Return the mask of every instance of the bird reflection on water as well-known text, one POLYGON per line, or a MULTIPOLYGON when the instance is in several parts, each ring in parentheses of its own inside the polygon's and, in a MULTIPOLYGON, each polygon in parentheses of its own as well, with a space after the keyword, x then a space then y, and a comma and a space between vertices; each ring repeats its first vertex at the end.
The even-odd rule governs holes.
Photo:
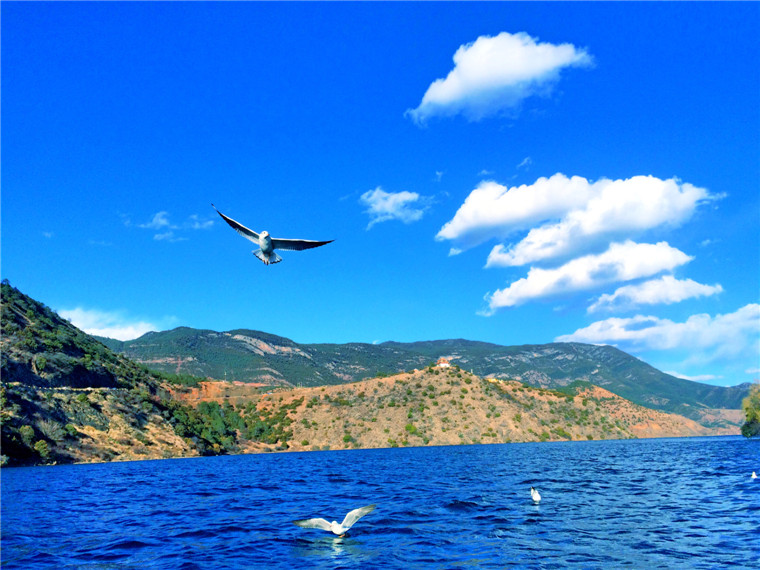
POLYGON ((326 536, 321 536, 316 538, 305 538, 299 537, 295 539, 293 549, 293 560, 301 557, 308 558, 329 559, 334 561, 346 559, 355 561, 366 559, 370 554, 359 539, 350 537, 326 536))

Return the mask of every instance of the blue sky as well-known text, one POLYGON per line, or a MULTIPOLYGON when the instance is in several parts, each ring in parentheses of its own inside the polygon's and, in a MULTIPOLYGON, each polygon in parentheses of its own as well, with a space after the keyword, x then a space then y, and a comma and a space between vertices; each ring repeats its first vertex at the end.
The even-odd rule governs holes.
POLYGON ((6 3, 2 7, 2 277, 88 331, 124 339, 183 325, 220 331, 250 327, 303 342, 376 342, 463 338, 507 345, 569 341, 612 344, 669 373, 724 386, 760 377, 760 47, 760 3, 6 3), (255 248, 226 225, 210 206, 212 202, 226 215, 272 236, 336 241, 308 252, 281 252, 284 262, 266 267, 250 253, 255 248))

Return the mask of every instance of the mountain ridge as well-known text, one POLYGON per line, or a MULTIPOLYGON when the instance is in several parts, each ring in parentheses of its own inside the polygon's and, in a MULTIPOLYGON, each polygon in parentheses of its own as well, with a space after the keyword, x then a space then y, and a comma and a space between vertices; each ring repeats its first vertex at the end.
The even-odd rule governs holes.
POLYGON ((555 343, 508 346, 463 339, 449 339, 403 343, 390 340, 379 344, 359 343, 317 343, 301 344, 284 337, 251 329, 241 328, 223 332, 179 326, 169 331, 149 333, 131 341, 99 340, 142 364, 167 372, 192 374, 199 377, 292 387, 343 384, 382 374, 393 374, 426 367, 440 357, 446 357, 454 364, 479 376, 520 381, 538 388, 558 389, 578 381, 590 382, 637 404, 703 421, 715 409, 739 409, 749 390, 749 383, 731 387, 719 387, 683 379, 667 374, 612 346, 577 343, 555 343))

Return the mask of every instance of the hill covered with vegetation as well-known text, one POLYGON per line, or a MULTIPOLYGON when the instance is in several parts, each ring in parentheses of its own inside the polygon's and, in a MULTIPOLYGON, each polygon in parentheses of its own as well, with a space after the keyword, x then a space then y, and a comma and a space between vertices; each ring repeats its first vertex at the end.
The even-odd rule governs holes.
POLYGON ((579 381, 589 382, 640 405, 683 415, 716 428, 725 423, 720 414, 713 411, 723 409, 738 410, 749 389, 749 383, 733 387, 719 387, 670 376, 614 347, 572 343, 555 343, 539 345, 504 346, 460 339, 409 343, 386 342, 377 345, 358 343, 336 344, 299 344, 287 338, 247 329, 219 332, 181 327, 170 331, 149 333, 137 339, 125 342, 100 339, 111 348, 151 368, 213 379, 244 382, 272 386, 315 386, 343 384, 382 374, 393 374, 425 367, 442 357, 478 376, 522 381, 537 388, 558 389, 579 381))
POLYGON ((261 451, 276 447, 300 451, 436 445, 616 439, 651 437, 676 437, 736 433, 738 428, 711 429, 685 417, 666 413, 636 405, 601 388, 583 383, 568 386, 559 391, 532 387, 517 381, 494 379, 484 379, 455 367, 447 369, 430 367, 423 370, 373 378, 342 385, 275 390, 265 393, 246 393, 243 388, 236 391, 220 392, 199 388, 182 388, 184 399, 203 402, 223 398, 231 413, 247 414, 256 413, 280 418, 278 431, 272 432, 270 441, 237 439, 237 443, 243 451, 261 451))
POLYGON ((753 384, 750 389, 750 394, 743 400, 743 408, 745 415, 745 421, 741 428, 742 434, 746 437, 760 437, 760 384, 753 384))
MULTIPOLYGON (((2 310, 0 345, 1 362, 0 411, 2 465, 22 465, 177 457, 230 452, 237 427, 225 419, 223 406, 213 402, 191 407, 171 398, 171 386, 196 384, 199 379, 152 371, 111 350, 63 319, 45 305, 25 295, 5 281, 0 286, 2 310)), ((254 427, 262 420, 269 432, 273 422, 250 417, 249 424, 254 427)))

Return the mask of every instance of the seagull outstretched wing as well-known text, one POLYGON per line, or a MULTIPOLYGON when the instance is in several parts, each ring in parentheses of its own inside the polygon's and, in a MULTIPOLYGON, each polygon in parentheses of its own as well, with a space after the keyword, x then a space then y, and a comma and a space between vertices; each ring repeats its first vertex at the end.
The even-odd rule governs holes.
POLYGON ((331 531, 331 524, 326 520, 322 518, 312 518, 310 519, 304 519, 293 521, 293 524, 303 528, 316 528, 328 531, 331 531))
POLYGON ((258 244, 259 240, 259 234, 250 229, 236 221, 223 214, 212 204, 212 206, 227 223, 236 231, 241 235, 246 238, 255 243, 258 244))
POLYGON ((347 530, 353 526, 358 520, 375 509, 376 505, 372 504, 367 506, 355 509, 349 512, 344 519, 341 525, 347 530))
POLYGON ((335 240, 323 241, 306 240, 292 239, 272 238, 272 243, 273 249, 288 250, 295 250, 299 251, 318 247, 330 243, 335 240))

